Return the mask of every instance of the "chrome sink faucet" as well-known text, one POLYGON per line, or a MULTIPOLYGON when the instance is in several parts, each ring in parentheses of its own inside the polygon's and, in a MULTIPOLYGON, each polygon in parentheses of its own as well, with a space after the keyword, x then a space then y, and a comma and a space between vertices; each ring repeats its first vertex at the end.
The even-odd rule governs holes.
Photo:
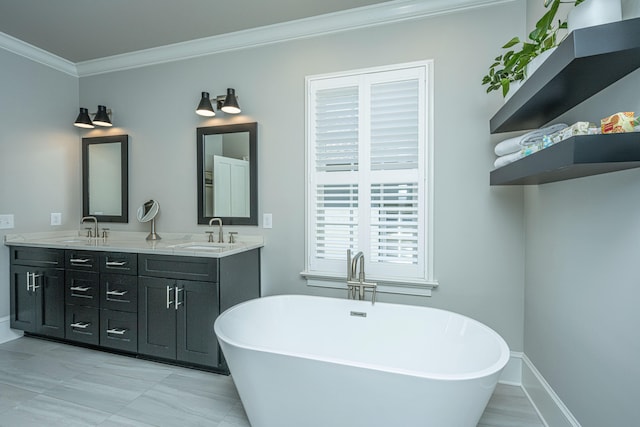
MULTIPOLYGON (((224 243, 223 227, 222 220, 219 218, 212 218, 209 222, 209 227, 213 226, 213 223, 216 222, 219 224, 218 239, 218 243, 224 243)), ((209 242, 213 242, 212 232, 209 232, 209 242)))
POLYGON ((365 261, 363 252, 359 251, 352 259, 350 249, 347 250, 347 277, 348 299, 352 299, 365 300, 365 292, 366 288, 370 288, 372 292, 372 305, 375 303, 377 284, 366 282, 364 264, 365 261), (358 262, 360 262, 360 269, 358 273, 358 262), (355 280, 356 273, 359 277, 355 280))
POLYGON ((94 222, 93 231, 90 229, 88 229, 88 236, 86 236, 90 238, 93 237, 98 237, 98 221, 96 217, 92 216, 86 216, 81 219, 81 226, 86 221, 92 221, 94 222))

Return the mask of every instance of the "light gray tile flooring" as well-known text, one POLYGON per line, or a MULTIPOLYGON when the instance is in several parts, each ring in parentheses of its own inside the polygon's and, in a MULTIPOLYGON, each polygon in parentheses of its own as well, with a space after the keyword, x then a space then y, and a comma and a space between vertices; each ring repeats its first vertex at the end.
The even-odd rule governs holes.
MULTIPOLYGON (((183 427, 200 426, 223 427, 250 427, 231 377, 116 355, 34 338, 23 337, 0 345, 0 427, 72 427, 76 426, 125 427, 183 427)), ((539 427, 543 426, 521 389, 513 386, 499 385, 477 427, 539 427)))

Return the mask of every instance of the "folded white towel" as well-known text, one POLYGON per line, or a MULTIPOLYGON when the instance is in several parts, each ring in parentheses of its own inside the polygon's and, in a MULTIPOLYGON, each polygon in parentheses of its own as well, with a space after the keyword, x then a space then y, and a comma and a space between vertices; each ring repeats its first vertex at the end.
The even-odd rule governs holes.
POLYGON ((520 143, 522 136, 514 137, 503 141, 497 144, 494 150, 495 154, 499 156, 504 156, 510 154, 515 153, 520 151, 522 147, 520 143))
POLYGON ((560 123, 544 128, 534 130, 520 136, 507 139, 497 144, 494 150, 495 154, 499 156, 503 156, 518 152, 522 147, 534 144, 542 141, 543 137, 568 127, 566 124, 560 123))
POLYGON ((495 160, 494 164, 494 168, 499 168, 520 159, 521 158, 525 156, 524 152, 520 151, 513 153, 499 157, 495 160))

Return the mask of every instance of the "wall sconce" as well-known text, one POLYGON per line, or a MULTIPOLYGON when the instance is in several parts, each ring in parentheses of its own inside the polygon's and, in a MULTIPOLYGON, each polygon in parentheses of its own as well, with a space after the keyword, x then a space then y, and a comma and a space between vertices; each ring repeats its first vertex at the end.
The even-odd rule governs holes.
POLYGON ((112 114, 112 110, 105 107, 107 106, 99 105, 97 113, 91 113, 94 117, 93 122, 90 117, 90 114, 86 108, 80 108, 80 112, 75 121, 74 126, 82 128, 93 129, 96 125, 104 127, 111 127, 112 125, 111 118, 112 114))
MULTIPOLYGON (((241 112, 235 93, 235 89, 228 87, 226 95, 220 95, 215 98, 217 109, 229 114, 237 114, 241 112)), ((208 92, 202 92, 200 102, 196 110, 197 114, 202 116, 209 117, 215 116, 215 111, 210 100, 208 92)))

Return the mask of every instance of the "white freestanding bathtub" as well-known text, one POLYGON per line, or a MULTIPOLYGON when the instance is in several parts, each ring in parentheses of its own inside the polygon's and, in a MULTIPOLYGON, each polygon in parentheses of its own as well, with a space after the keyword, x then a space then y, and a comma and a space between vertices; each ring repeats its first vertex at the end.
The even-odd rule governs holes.
POLYGON ((492 329, 472 319, 450 312, 431 308, 331 298, 294 295, 282 295, 251 300, 228 309, 215 321, 215 330, 252 427, 385 427, 389 426, 476 427, 509 357, 509 350, 504 340, 492 329))

